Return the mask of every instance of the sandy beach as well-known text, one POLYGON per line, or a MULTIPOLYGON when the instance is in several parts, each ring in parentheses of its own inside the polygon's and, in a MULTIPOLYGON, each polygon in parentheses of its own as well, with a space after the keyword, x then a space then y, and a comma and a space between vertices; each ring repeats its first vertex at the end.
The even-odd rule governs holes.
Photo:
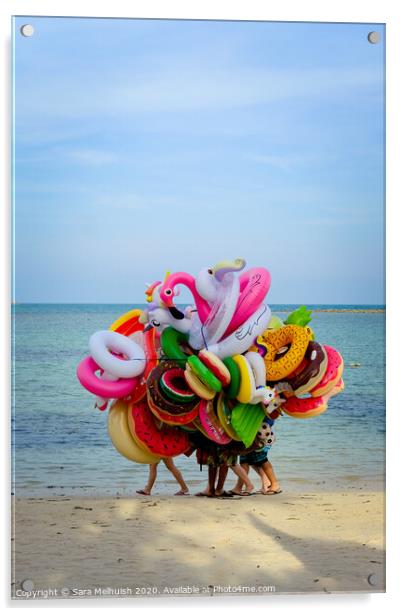
POLYGON ((70 589, 69 596, 94 596, 100 592, 108 596, 108 588, 135 596, 139 592, 157 592, 136 589, 155 588, 164 593, 186 592, 185 587, 198 587, 207 593, 209 586, 271 586, 270 592, 339 592, 346 591, 384 592, 384 494, 360 489, 353 492, 284 493, 273 496, 257 495, 227 499, 158 496, 123 498, 45 498, 16 499, 14 503, 16 535, 13 539, 14 569, 13 597, 24 580, 31 580, 35 589, 70 589))

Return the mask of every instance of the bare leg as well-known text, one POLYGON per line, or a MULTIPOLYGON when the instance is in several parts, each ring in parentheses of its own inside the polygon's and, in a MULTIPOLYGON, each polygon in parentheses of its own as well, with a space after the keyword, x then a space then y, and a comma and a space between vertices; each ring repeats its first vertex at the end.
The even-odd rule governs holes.
POLYGON ((270 482, 270 486, 269 490, 270 492, 274 492, 280 490, 280 485, 278 480, 274 472, 272 464, 268 461, 267 461, 261 467, 268 478, 270 482))
POLYGON ((261 480, 261 493, 265 494, 270 488, 270 481, 268 477, 262 467, 253 466, 253 470, 258 474, 261 480))
POLYGON ((146 485, 143 490, 137 490, 137 493, 145 495, 150 495, 156 479, 157 475, 157 469, 158 463, 153 463, 149 465, 149 471, 148 480, 146 485))
MULTIPOLYGON (((238 477, 245 485, 246 491, 250 493, 254 490, 254 486, 251 482, 246 471, 245 470, 240 464, 236 464, 230 467, 233 471, 238 477)), ((240 494, 242 493, 233 488, 232 492, 236 494, 240 494)))
POLYGON ((216 466, 209 466, 208 469, 208 490, 211 496, 215 494, 215 485, 218 469, 216 466))
MULTIPOLYGON (((244 482, 242 478, 238 476, 237 482, 234 487, 232 491, 232 492, 237 493, 241 493, 243 488, 244 482)), ((241 465, 247 475, 248 475, 249 471, 249 465, 250 464, 242 462, 241 465)))
POLYGON ((220 496, 223 492, 224 485, 228 472, 228 466, 225 464, 219 467, 218 479, 215 491, 215 496, 220 496))
POLYGON ((196 496, 214 496, 215 492, 215 484, 217 473, 217 467, 209 465, 208 468, 208 484, 207 488, 203 491, 196 494, 196 496))
POLYGON ((189 490, 180 471, 176 466, 173 461, 171 457, 163 459, 164 464, 174 477, 180 486, 181 490, 179 493, 175 493, 178 495, 188 494, 189 490))

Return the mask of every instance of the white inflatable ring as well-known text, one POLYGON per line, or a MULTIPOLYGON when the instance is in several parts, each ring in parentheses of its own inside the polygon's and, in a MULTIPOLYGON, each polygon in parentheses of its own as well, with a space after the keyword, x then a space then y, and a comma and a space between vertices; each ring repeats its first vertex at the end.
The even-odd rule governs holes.
POLYGON ((252 369, 254 375, 256 387, 266 386, 266 369, 264 360, 262 356, 256 352, 250 351, 245 354, 245 357, 248 361, 252 369))
POLYGON ((89 341, 89 346, 91 355, 97 364, 104 370, 115 377, 122 378, 130 378, 141 375, 145 368, 146 362, 145 353, 141 346, 128 337, 113 331, 108 330, 95 332, 91 337, 89 341), (113 355, 112 352, 125 355, 129 359, 123 360, 113 355))

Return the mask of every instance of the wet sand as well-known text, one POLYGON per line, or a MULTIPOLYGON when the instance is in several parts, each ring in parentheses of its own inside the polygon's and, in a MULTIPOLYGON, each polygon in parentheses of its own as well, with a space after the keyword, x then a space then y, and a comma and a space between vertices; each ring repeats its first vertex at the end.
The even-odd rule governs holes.
POLYGON ((132 596, 161 592, 165 594, 191 593, 211 593, 211 587, 244 586, 254 588, 265 585, 267 592, 383 592, 385 563, 384 546, 384 493, 364 490, 352 492, 284 493, 273 496, 257 495, 227 499, 158 496, 123 498, 46 498, 14 499, 15 536, 13 543, 13 596, 21 595, 21 585, 38 590, 56 589, 59 597, 62 587, 66 596, 132 596))

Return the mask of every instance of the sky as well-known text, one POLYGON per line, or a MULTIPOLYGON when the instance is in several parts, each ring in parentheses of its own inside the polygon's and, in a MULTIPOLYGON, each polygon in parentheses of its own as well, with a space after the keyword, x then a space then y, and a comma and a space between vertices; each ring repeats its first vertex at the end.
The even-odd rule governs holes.
POLYGON ((245 258, 248 266, 264 266, 271 271, 272 283, 267 300, 272 303, 384 304, 384 25, 356 24, 286 23, 17 17, 14 23, 14 295, 16 302, 143 303, 145 284, 162 279, 167 270, 193 273, 224 259, 245 258), (32 37, 22 37, 19 27, 28 22, 36 29, 32 37), (381 42, 373 46, 366 37, 372 29, 381 32, 381 42))

